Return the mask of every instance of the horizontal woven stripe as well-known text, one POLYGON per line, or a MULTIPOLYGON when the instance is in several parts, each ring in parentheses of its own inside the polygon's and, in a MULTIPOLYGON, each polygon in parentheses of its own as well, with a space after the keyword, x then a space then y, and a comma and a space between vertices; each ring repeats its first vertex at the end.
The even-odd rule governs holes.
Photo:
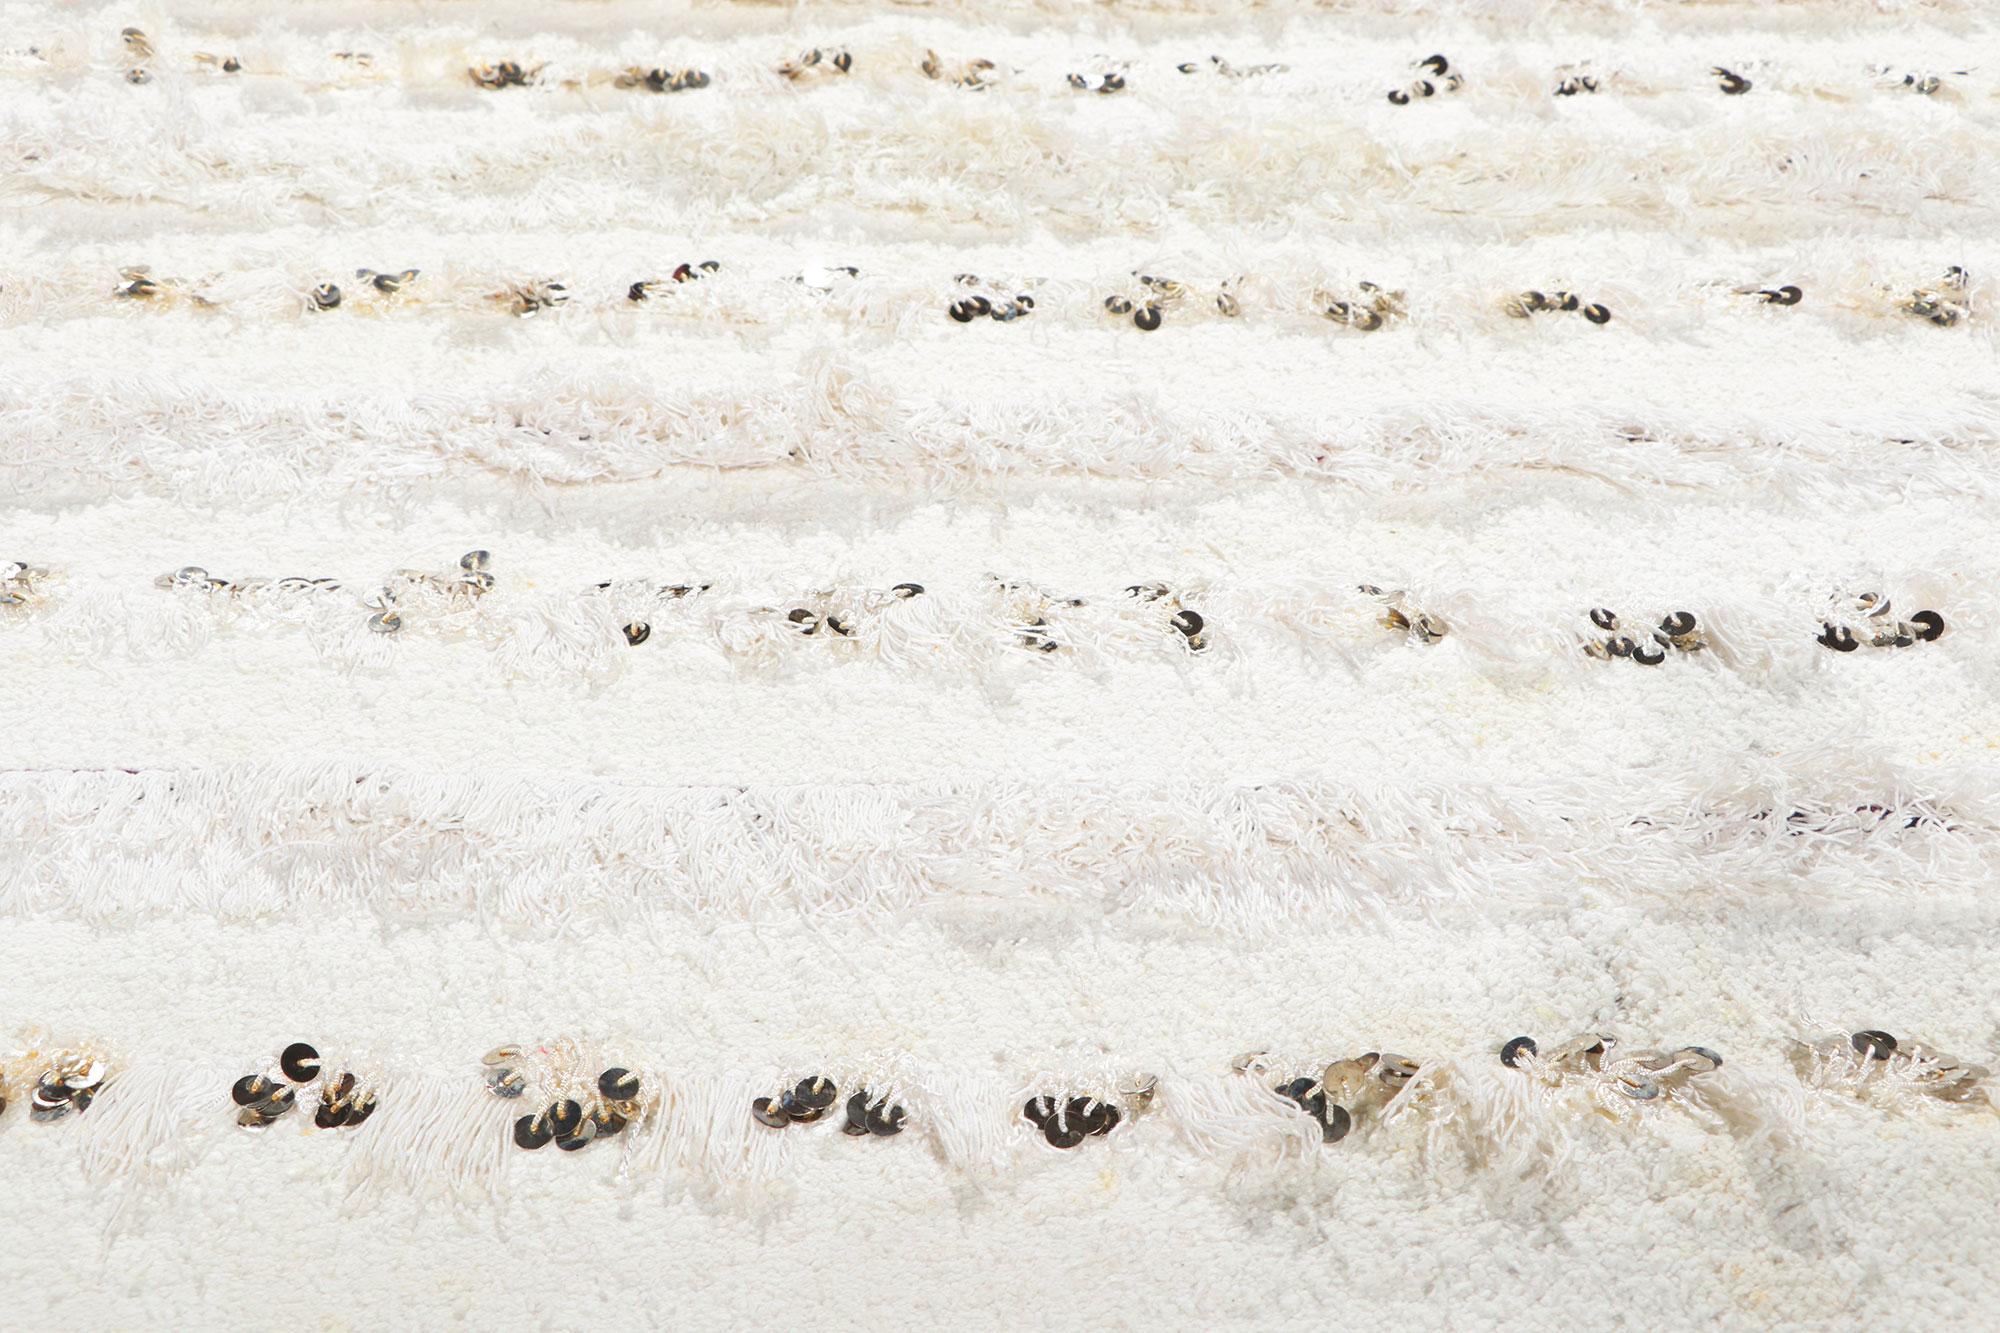
POLYGON ((0 776, 0 834, 25 868, 0 886, 4 910, 132 925, 149 916, 200 913, 238 921, 327 908, 364 910, 392 921, 472 915, 525 931, 570 930, 579 918, 624 920, 685 913, 705 921, 880 913, 1021 907, 1196 924, 1243 934, 1415 911, 1553 910, 1580 883, 1635 902, 1738 904, 1772 894, 1828 903, 1900 896, 1910 878, 1938 897, 1974 893, 1994 875, 2000 809, 1979 775, 1827 763, 1718 774, 1639 772, 1622 784, 1354 785, 1323 782, 1173 785, 951 783, 702 789, 304 764, 138 772, 24 772, 0 776))

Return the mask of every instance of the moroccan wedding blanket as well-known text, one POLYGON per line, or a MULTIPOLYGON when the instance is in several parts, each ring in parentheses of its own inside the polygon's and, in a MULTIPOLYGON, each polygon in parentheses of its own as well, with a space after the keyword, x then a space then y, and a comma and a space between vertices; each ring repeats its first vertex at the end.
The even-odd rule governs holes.
POLYGON ((0 0, 0 1280, 9 1327, 640 1328, 1980 1329, 2000 1313, 2000 663, 2000 11, 1984 0, 196 0, 0 0))

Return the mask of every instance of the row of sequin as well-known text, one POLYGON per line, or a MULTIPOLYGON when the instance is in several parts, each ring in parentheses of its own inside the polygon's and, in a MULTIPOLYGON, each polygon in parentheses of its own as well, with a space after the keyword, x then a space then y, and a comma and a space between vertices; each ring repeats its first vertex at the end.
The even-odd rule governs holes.
MULTIPOLYGON (((1409 293, 1363 279, 1293 292, 1286 284, 1239 275, 1198 282, 1136 271, 1124 279, 1094 285, 1085 304, 1104 319, 1155 332, 1172 318, 1238 318, 1261 309, 1282 317, 1305 311, 1343 328, 1369 334, 1409 320, 1409 293)), ((413 309, 441 301, 447 308, 482 307, 524 318, 575 304, 600 309, 670 304, 677 291, 723 271, 721 260, 684 261, 607 290, 594 300, 580 303, 569 283, 550 276, 434 287, 419 268, 354 270, 352 277, 328 278, 295 292, 300 311, 323 314, 343 309, 413 309)), ((1046 310, 1047 278, 993 279, 960 272, 936 301, 940 315, 954 323, 1019 322, 1046 310)), ((1935 279, 1904 289, 1881 287, 1864 309, 1908 316, 1939 327, 1955 327, 1973 314, 1972 279, 1964 267, 1952 264, 1935 279)), ((114 301, 154 308, 222 309, 230 303, 212 292, 216 278, 190 279, 157 274, 147 264, 124 267, 103 289, 114 301)), ((1571 316, 1598 327, 1614 322, 1612 306, 1586 293, 1553 287, 1505 292, 1492 297, 1492 309, 1517 320, 1571 316)), ((844 264, 808 267, 769 280, 832 300, 862 276, 859 267, 844 264)), ((1809 306, 1805 289, 1795 282, 1716 284, 1716 289, 1752 305, 1785 308, 1809 306)), ((716 313, 713 301, 702 312, 716 313)))
MULTIPOLYGON (((1283 62, 1240 63, 1217 54, 1182 60, 1141 61, 1098 55, 1058 74, 1040 74, 1004 66, 983 56, 943 55, 932 49, 915 58, 901 52, 879 61, 843 46, 810 47, 772 60, 765 68, 794 85, 845 80, 863 63, 958 88, 981 92, 1001 86, 1040 86, 1099 96, 1114 96, 1150 86, 1177 92, 1190 79, 1278 81, 1293 70, 1283 62)), ((1509 72, 1483 84, 1441 52, 1414 60, 1379 86, 1376 94, 1394 106, 1413 106, 1481 86, 1512 94, 1567 98, 1605 94, 1652 96, 1703 89, 1739 98, 1771 83, 1763 65, 1691 65, 1665 83, 1586 63, 1565 64, 1543 75, 1509 72)), ((493 92, 535 87, 576 91, 602 87, 662 95, 700 91, 716 81, 709 71, 681 62, 575 70, 554 62, 501 58, 464 68, 463 77, 478 88, 493 92)), ((163 51, 143 30, 129 26, 120 33, 126 82, 141 86, 153 82, 157 69, 180 68, 223 77, 297 72, 261 69, 232 53, 197 50, 178 55, 163 51)), ((1940 71, 1874 64, 1862 72, 1869 86, 1885 92, 1951 98, 1966 90, 1971 69, 1940 71)), ((329 71, 359 82, 373 77, 378 63, 372 52, 347 50, 327 53, 329 71)), ((1847 90, 1799 82, 1779 74, 1778 91, 1793 96, 1841 96, 1847 90)), ((33 46, 25 53, 33 59, 43 54, 33 46)))
MULTIPOLYGON (((578 1151, 641 1122, 672 1092, 671 1080, 653 1078, 616 1063, 598 1069, 572 1042, 502 1044, 482 1057, 483 1081, 493 1097, 528 1108, 511 1121, 511 1138, 518 1149, 578 1151)), ((1702 1045, 1627 1049, 1612 1033, 1588 1031, 1546 1047, 1525 1034, 1500 1044, 1494 1058, 1513 1074, 1551 1089, 1577 1087, 1610 1109, 1673 1104, 1725 1065, 1722 1054, 1702 1045)), ((1988 1069, 1948 1055, 1933 1046, 1875 1028, 1795 1044, 1791 1063, 1808 1086, 1865 1097, 1878 1087, 1948 1103, 1992 1107, 1988 1069)), ((1423 1096, 1426 1063, 1394 1052, 1368 1051, 1300 1069, 1259 1050, 1236 1058, 1231 1068, 1310 1119, 1322 1143, 1336 1143, 1402 1098, 1423 1096)), ((315 1046, 300 1040, 258 1063, 227 1088, 238 1126, 262 1132, 292 1113, 302 1092, 317 1102, 312 1122, 319 1129, 354 1129, 366 1123, 378 1105, 378 1092, 367 1076, 325 1061, 315 1046)), ((848 1137, 894 1138, 913 1120, 910 1111, 890 1089, 846 1088, 822 1073, 808 1072, 746 1102, 745 1119, 774 1132, 833 1119, 848 1137)), ((1054 1087, 1034 1092, 1020 1107, 1018 1118, 1054 1148, 1072 1150, 1150 1112, 1160 1091, 1159 1077, 1137 1071, 1090 1089, 1054 1087)), ((103 1053, 84 1048, 26 1052, 0 1064, 0 1114, 16 1079, 30 1087, 30 1117, 44 1123, 82 1115, 117 1074, 103 1053)))
MULTIPOLYGON (((358 609, 371 632, 398 636, 416 615, 448 616, 471 609, 497 586, 490 552, 475 549, 445 571, 398 569, 361 597, 358 609)), ((743 615, 782 636, 831 643, 855 639, 899 606, 928 596, 924 584, 904 581, 889 588, 812 592, 791 605, 745 609, 743 615)), ((1655 667, 1673 656, 1697 655, 1709 645, 1708 635, 1694 612, 1678 609, 1632 619, 1598 606, 1579 619, 1578 638, 1585 656, 1655 667)), ((1942 638, 1947 622, 1936 610, 1898 611, 1892 599, 1875 591, 1829 598, 1812 641, 1839 653, 1869 648, 1906 648, 1942 638)), ((1062 618, 1091 605, 1087 599, 995 577, 989 589, 1017 646, 1037 654, 1054 654, 1071 645, 1062 618)), ((155 586, 180 596, 223 599, 230 605, 313 600, 342 593, 342 581, 331 577, 222 578, 197 565, 159 574, 155 586)), ((1115 605, 1150 622, 1165 642, 1198 654, 1211 646, 1213 630, 1208 615, 1190 603, 1199 597, 1157 582, 1128 585, 1115 605)), ((614 597, 630 616, 616 632, 634 649, 654 639, 653 615, 711 592, 712 584, 604 581, 587 590, 587 596, 614 597)), ((1450 621, 1405 591, 1367 584, 1356 591, 1376 603, 1380 628, 1426 645, 1450 635, 1450 621)), ((55 600, 58 579, 47 567, 0 561, 0 612, 28 613, 55 600)))

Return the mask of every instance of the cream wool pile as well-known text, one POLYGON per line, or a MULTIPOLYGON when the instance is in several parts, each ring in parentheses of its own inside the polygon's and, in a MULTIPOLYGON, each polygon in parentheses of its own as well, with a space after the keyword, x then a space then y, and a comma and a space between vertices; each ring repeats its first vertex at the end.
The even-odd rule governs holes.
POLYGON ((1990 5, 1918 0, 1165 0, 635 5, 614 0, 120 4, 0 5, 0 1139, 7 1322, 196 1327, 249 1318, 343 1327, 847 1326, 1980 1328, 2000 1309, 2000 1123, 1982 1066, 2000 1055, 2000 397, 1996 397, 2000 30, 1990 5))

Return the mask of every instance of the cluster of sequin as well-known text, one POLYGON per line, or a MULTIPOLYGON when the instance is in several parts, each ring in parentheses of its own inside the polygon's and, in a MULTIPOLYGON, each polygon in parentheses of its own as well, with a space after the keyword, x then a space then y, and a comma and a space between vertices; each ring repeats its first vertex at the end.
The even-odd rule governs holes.
POLYGON ((954 280, 956 285, 969 293, 947 307, 947 313, 954 322, 969 323, 978 318, 988 318, 1001 323, 1013 322, 1031 313, 1037 303, 1030 293, 1016 291, 1009 295, 1007 286, 984 281, 974 274, 960 273, 954 280))
MULTIPOLYGON (((753 1099, 750 1113, 757 1123, 778 1130, 794 1124, 812 1124, 824 1118, 839 1097, 834 1081, 816 1074, 802 1079, 776 1097, 764 1096, 753 1099)), ((857 1089, 847 1098, 841 1132, 848 1137, 892 1137, 901 1133, 907 1116, 906 1109, 885 1095, 872 1093, 866 1087, 857 1089)))
POLYGON ((1951 266, 1938 282, 1915 290, 1902 307, 1906 312, 1940 327, 1949 327, 1957 324, 1972 312, 1968 291, 1970 280, 1967 270, 1959 266, 1951 266))
POLYGON ((375 1112, 377 1098, 351 1070, 328 1076, 316 1048, 306 1042, 293 1042, 280 1053, 275 1073, 269 1069, 240 1077, 231 1087, 232 1099, 238 1107, 237 1124, 246 1130, 261 1131, 295 1109, 299 1090, 317 1089, 320 1098, 312 1120, 317 1129, 357 1128, 375 1112))
POLYGON ((795 1086, 775 1096, 760 1096, 751 1102, 751 1114, 757 1122, 771 1128, 783 1128, 792 1124, 810 1124, 822 1119, 837 1099, 838 1091, 835 1082, 820 1075, 814 1075, 799 1080, 795 1086))
POLYGON ((1108 1135, 1122 1121, 1122 1112, 1115 1104, 1088 1097, 1063 1099, 1047 1096, 1039 1096, 1028 1100, 1023 1109, 1023 1118, 1037 1127, 1050 1145, 1060 1149, 1076 1148, 1089 1137, 1108 1135))
POLYGON ((385 634, 401 632, 406 604, 442 598, 448 606, 462 607, 481 597, 495 586, 495 578, 489 571, 491 557, 488 551, 476 550, 461 556, 456 571, 440 574, 408 569, 394 571, 380 589, 364 598, 364 604, 374 612, 368 622, 370 630, 385 634))
POLYGON ((1837 652, 1851 652, 1864 645, 1875 648, 1901 648, 1935 640, 1944 633, 1943 617, 1933 610, 1920 610, 1904 620, 1895 617, 1890 598, 1872 592, 1861 594, 1837 606, 1833 614, 1824 622, 1815 642, 1837 652))
POLYGON ((562 1151, 573 1152, 622 1133, 640 1113, 641 1080, 637 1074, 618 1065, 603 1069, 588 1086, 575 1072, 576 1054, 571 1049, 502 1045, 483 1056, 489 1092, 508 1101, 525 1096, 532 1085, 551 1099, 538 1111, 515 1120, 512 1138, 520 1149, 535 1151, 552 1142, 562 1151))
POLYGON ((1720 1068, 1724 1061, 1717 1052, 1697 1045, 1671 1049, 1641 1049, 1614 1053, 1619 1043, 1613 1034, 1592 1032, 1574 1036, 1543 1054, 1531 1036, 1517 1036, 1500 1047, 1500 1062, 1554 1086, 1580 1080, 1594 1092, 1605 1092, 1632 1102, 1649 1102, 1681 1090, 1690 1080, 1720 1068))
POLYGON ((1834 1034, 1800 1046, 1795 1058, 1804 1081, 1819 1088, 1837 1089, 1865 1099, 1883 1090, 1901 1090, 1947 1102, 1992 1105, 1988 1068, 1961 1061, 1921 1041, 1898 1037, 1879 1029, 1865 1029, 1843 1036, 1834 1034))
MULTIPOLYGON (((1188 297, 1190 289, 1180 281, 1134 272, 1137 288, 1114 293, 1103 299, 1104 309, 1113 316, 1130 316, 1134 325, 1142 331, 1154 331, 1162 326, 1165 310, 1181 304, 1188 297)), ((1233 295, 1226 292, 1217 298, 1217 308, 1223 314, 1233 316, 1241 309, 1233 295)))
POLYGON ((1059 1096, 1044 1094, 1030 1098, 1022 1108, 1022 1118, 1039 1131, 1046 1142, 1058 1149, 1075 1149, 1088 1138, 1107 1136, 1123 1122, 1127 1115, 1142 1112, 1152 1103, 1158 1081, 1150 1076, 1143 1076, 1118 1089, 1122 1105, 1094 1096, 1059 1096))
POLYGON ((257 577, 232 580, 214 576, 206 568, 190 565, 157 576, 153 586, 173 592, 190 592, 237 597, 254 596, 269 591, 288 594, 337 591, 341 586, 340 582, 332 578, 289 576, 274 579, 257 577))
POLYGON ((1669 652, 1692 654, 1706 647, 1706 638, 1692 613, 1678 610, 1662 618, 1650 634, 1629 632, 1614 611, 1599 607, 1588 611, 1589 623, 1605 636, 1588 636, 1583 647, 1587 655, 1602 660, 1622 659, 1649 666, 1663 664, 1669 652))
MULTIPOLYGON (((101 1057, 86 1051, 30 1052, 23 1057, 31 1072, 33 1087, 29 1100, 29 1114, 32 1121, 52 1122, 87 1110, 109 1076, 109 1065, 101 1057)), ((7 1078, 0 1074, 0 1115, 8 1108, 10 1091, 7 1078)))
POLYGON ((46 600, 49 584, 53 576, 50 570, 18 561, 0 561, 0 608, 8 609, 33 607, 46 600))
MULTIPOLYGON (((670 282, 676 286, 690 282, 702 280, 705 276, 720 271, 720 261, 706 260, 698 263, 683 262, 676 266, 670 275, 670 282)), ((664 294, 672 290, 667 280, 645 279, 632 283, 627 290, 627 301, 635 303, 642 302, 664 294)))
POLYGON ((1600 325, 1608 323, 1612 317, 1611 311, 1601 303, 1586 303, 1575 293, 1564 291, 1544 292, 1537 290, 1530 290, 1509 297, 1501 303, 1503 311, 1511 317, 1526 319, 1540 313, 1580 313, 1589 322, 1600 325))
POLYGON ((1443 617, 1416 608, 1407 592, 1400 589, 1383 589, 1375 584, 1358 585, 1358 591, 1374 599, 1385 608, 1379 622, 1383 627, 1406 635, 1420 644, 1433 644, 1448 634, 1449 628, 1443 617))
POLYGON ((1158 608, 1167 618, 1168 627, 1183 638, 1190 651, 1199 652, 1210 646, 1205 631, 1208 623, 1201 613, 1183 604, 1180 595, 1163 582, 1127 586, 1127 595, 1158 608))
MULTIPOLYGON (((1306 1075, 1281 1080, 1271 1085, 1274 1092, 1306 1113, 1319 1127, 1323 1144, 1341 1142, 1361 1118, 1377 1114, 1408 1085, 1421 1069, 1417 1061, 1395 1053, 1368 1052, 1329 1063, 1316 1076, 1306 1075)), ((1236 1071, 1254 1077, 1268 1076, 1269 1067, 1262 1051, 1237 1058, 1236 1071)))
POLYGON ((1430 98, 1439 94, 1456 92, 1464 85, 1461 75, 1451 70, 1448 58, 1441 54, 1433 54, 1416 63, 1416 73, 1409 82, 1388 92, 1385 98, 1394 105, 1410 105, 1414 101, 1430 98))
POLYGON ((1357 284, 1354 292, 1338 296, 1326 290, 1315 291, 1314 300, 1326 317, 1335 323, 1364 332, 1375 332, 1405 313, 1406 294, 1399 290, 1385 290, 1376 283, 1364 281, 1357 284))

